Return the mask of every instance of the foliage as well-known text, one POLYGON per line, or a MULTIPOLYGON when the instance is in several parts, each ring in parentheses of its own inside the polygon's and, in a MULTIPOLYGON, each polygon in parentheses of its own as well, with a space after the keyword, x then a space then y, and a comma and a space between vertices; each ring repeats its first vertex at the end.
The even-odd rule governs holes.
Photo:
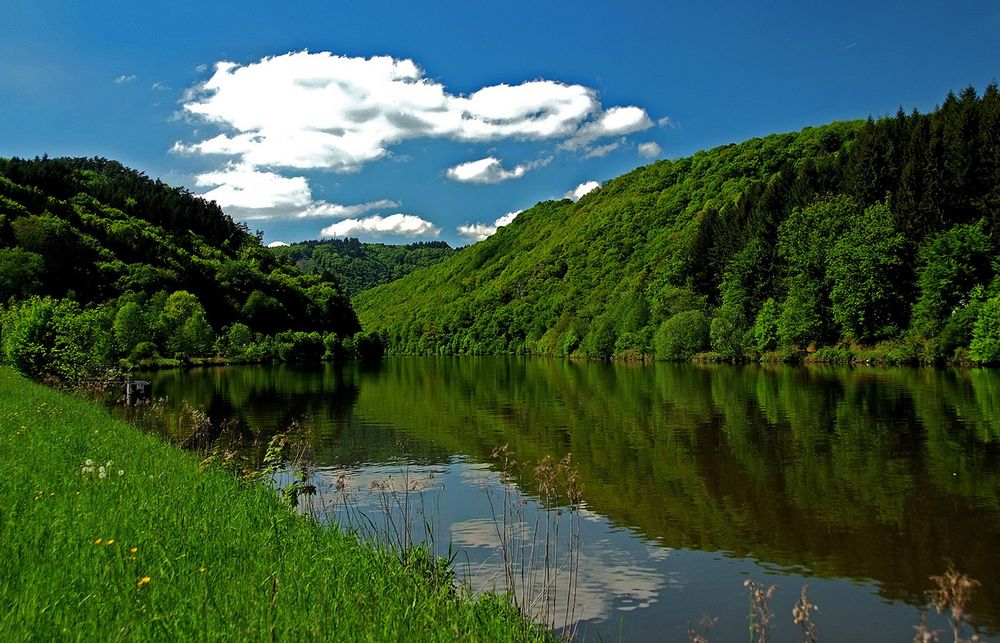
POLYGON ((987 363, 1000 363, 1000 294, 986 301, 981 307, 972 332, 972 341, 970 345, 970 356, 977 361, 987 363))
POLYGON ((356 294, 353 301, 364 327, 383 336, 393 353, 501 353, 623 358, 653 354, 663 357, 654 338, 665 321, 684 311, 701 309, 710 320, 712 349, 733 360, 763 349, 790 356, 809 347, 833 346, 848 340, 869 344, 906 335, 928 351, 903 351, 917 359, 951 358, 967 350, 977 304, 971 293, 993 281, 999 267, 989 259, 1000 254, 1000 91, 991 84, 981 96, 971 89, 951 95, 931 114, 899 112, 895 117, 838 123, 760 138, 642 167, 615 179, 577 201, 542 201, 492 236, 392 282, 356 294))
POLYGON ((709 321, 701 311, 695 310, 690 310, 675 315, 661 324, 654 337, 657 358, 669 360, 676 359, 687 359, 708 347, 709 333, 709 321))
MULTIPOLYGON (((5 316, 11 337, 5 342, 4 359, 31 374, 66 375, 120 359, 150 359, 157 355, 192 357, 211 355, 217 342, 216 331, 241 323, 255 336, 257 360, 278 360, 287 341, 256 340, 283 332, 352 335, 361 330, 344 288, 330 274, 302 274, 293 264, 270 253, 244 225, 237 225, 214 204, 106 159, 43 158, 29 159, 0 159, 0 306, 9 306, 5 316), (18 321, 20 311, 29 316, 18 321)), ((244 342, 243 358, 252 355, 244 342)))
POLYGON ((909 275, 906 270, 905 243, 903 236, 896 231, 892 214, 885 204, 876 204, 850 219, 846 231, 836 241, 827 259, 827 271, 832 287, 830 292, 831 310, 834 321, 838 324, 844 337, 865 341, 882 339, 896 335, 901 331, 907 315, 906 305, 909 275))
POLYGON ((354 294, 400 278, 419 268, 434 264, 450 256, 454 251, 446 242, 420 242, 403 245, 392 245, 373 243, 363 243, 354 238, 317 241, 308 241, 272 248, 271 252, 276 256, 293 262, 306 273, 334 275, 343 284, 348 293, 354 294))

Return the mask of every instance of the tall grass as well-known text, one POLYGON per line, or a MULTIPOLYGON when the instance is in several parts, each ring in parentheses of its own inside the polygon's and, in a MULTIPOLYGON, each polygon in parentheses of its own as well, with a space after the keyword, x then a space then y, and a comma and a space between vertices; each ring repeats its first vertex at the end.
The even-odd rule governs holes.
POLYGON ((6 369, 0 369, 0 447, 4 453, 0 484, 0 639, 165 640, 190 639, 253 640, 514 640, 547 638, 547 633, 523 619, 505 599, 491 595, 472 600, 388 552, 366 545, 334 528, 324 528, 290 511, 265 484, 245 482, 217 467, 200 468, 198 458, 113 419, 103 409, 28 381, 6 369))

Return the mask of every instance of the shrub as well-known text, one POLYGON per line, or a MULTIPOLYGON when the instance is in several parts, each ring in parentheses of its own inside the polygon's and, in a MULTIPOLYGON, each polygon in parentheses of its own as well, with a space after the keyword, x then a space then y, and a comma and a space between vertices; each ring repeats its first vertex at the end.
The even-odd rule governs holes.
POLYGON ((989 299, 981 307, 972 334, 973 339, 970 345, 970 357, 976 361, 986 363, 1000 363, 1000 294, 989 299))
POLYGON ((707 317, 699 310, 688 310, 677 314, 663 322, 653 338, 657 359, 671 360, 689 359, 709 346, 709 323, 707 317))

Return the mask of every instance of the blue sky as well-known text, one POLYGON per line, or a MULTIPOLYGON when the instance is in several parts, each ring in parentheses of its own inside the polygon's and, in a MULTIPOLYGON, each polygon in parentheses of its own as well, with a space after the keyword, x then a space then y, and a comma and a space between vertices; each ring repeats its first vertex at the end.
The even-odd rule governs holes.
POLYGON ((930 111, 950 89, 983 88, 1000 74, 1000 2, 754 2, 508 2, 504 3, 282 2, 72 2, 5 0, 0 21, 0 156, 105 156, 218 201, 229 214, 264 232, 265 242, 302 240, 334 235, 393 242, 441 239, 460 246, 481 237, 540 200, 574 194, 658 158, 674 158, 745 138, 839 120, 891 114, 900 106, 930 111))

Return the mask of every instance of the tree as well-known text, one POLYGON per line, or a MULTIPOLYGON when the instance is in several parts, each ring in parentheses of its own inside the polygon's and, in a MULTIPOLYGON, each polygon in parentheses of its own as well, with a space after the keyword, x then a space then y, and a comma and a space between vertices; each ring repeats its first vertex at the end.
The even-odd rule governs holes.
POLYGON ((973 360, 985 363, 1000 363, 1000 294, 986 301, 980 309, 972 335, 972 341, 970 345, 970 355, 973 360))
POLYGON ((151 339, 151 334, 148 322, 140 306, 135 302, 126 302, 119 309, 115 316, 112 328, 114 339, 115 348, 120 354, 130 355, 138 344, 151 339))
POLYGON ((836 242, 827 260, 827 269, 832 285, 830 296, 834 321, 841 327, 844 336, 863 341, 874 341, 897 334, 905 324, 907 313, 906 301, 907 279, 904 238, 895 228, 893 216, 887 205, 881 203, 869 207, 852 219, 846 231, 836 242))
POLYGON ((22 298, 32 294, 37 294, 42 284, 41 279, 45 272, 45 262, 41 255, 17 247, 0 249, 0 303, 6 302, 11 298, 22 298))
POLYGON ((705 314, 697 310, 689 310, 677 314, 662 323, 654 337, 654 342, 657 359, 672 360, 690 359, 697 353, 706 349, 709 344, 709 322, 705 314))

